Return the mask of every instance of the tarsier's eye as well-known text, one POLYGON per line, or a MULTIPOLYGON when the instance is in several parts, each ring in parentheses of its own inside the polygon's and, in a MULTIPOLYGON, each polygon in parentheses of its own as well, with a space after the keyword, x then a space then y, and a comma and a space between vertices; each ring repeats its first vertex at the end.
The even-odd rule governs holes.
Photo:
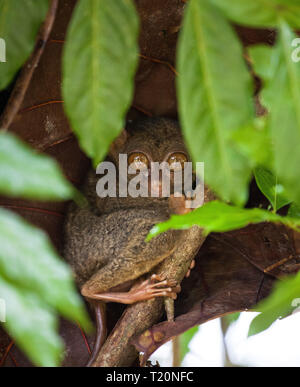
POLYGON ((169 163, 170 169, 177 170, 181 169, 180 168, 184 169, 184 163, 188 161, 188 160, 185 154, 181 153, 174 153, 168 158, 167 162, 169 163))
POLYGON ((141 170, 148 169, 149 167, 149 161, 146 155, 145 154, 136 152, 129 155, 128 160, 128 165, 132 165, 133 168, 141 170))

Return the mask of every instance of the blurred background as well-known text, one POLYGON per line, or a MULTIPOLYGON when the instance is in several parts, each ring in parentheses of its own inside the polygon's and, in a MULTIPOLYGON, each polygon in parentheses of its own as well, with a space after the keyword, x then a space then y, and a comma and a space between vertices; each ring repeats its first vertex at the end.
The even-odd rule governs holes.
MULTIPOLYGON (((239 319, 230 325, 224 338, 222 328, 221 319, 216 319, 201 325, 189 344, 189 351, 183 359, 182 366, 191 367, 233 367, 237 366, 262 367, 296 367, 300 366, 300 336, 299 332, 300 318, 300 313, 296 313, 282 320, 278 320, 267 330, 257 335, 247 338, 248 329, 251 322, 258 313, 248 312, 240 313, 239 319)), ((154 353, 151 358, 154 364, 157 360, 161 366, 172 366, 172 343, 168 342, 154 353)))

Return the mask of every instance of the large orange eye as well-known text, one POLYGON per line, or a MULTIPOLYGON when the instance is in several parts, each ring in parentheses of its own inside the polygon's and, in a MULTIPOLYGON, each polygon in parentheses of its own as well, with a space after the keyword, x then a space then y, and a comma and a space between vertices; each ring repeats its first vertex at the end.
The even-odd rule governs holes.
POLYGON ((128 161, 128 165, 132 165, 132 167, 139 170, 143 170, 148 169, 149 165, 149 161, 146 155, 142 153, 133 153, 129 155, 128 161))
POLYGON ((175 170, 179 170, 181 166, 182 171, 184 168, 184 163, 188 161, 188 160, 185 154, 181 153, 174 153, 168 158, 167 162, 168 161, 170 168, 171 169, 175 170))

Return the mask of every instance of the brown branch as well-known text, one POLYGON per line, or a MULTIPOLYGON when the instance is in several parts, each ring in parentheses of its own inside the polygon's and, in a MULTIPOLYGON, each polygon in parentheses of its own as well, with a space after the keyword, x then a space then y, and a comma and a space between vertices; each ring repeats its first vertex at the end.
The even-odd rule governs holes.
POLYGON ((34 50, 26 64, 25 64, 17 81, 15 85, 6 107, 1 118, 0 122, 0 126, 2 130, 8 130, 16 115, 19 111, 25 95, 31 80, 34 72, 39 63, 41 57, 44 51, 45 46, 47 42, 53 26, 55 20, 58 4, 58 0, 51 0, 50 7, 45 20, 41 27, 38 35, 38 39, 34 50))

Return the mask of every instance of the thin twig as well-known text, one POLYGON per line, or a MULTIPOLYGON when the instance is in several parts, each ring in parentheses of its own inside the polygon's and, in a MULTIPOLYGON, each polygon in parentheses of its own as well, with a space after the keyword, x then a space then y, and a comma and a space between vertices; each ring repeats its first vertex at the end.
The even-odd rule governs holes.
POLYGON ((54 211, 50 211, 45 209, 32 207, 19 206, 15 205, 0 205, 0 207, 8 209, 21 210, 26 211, 39 213, 43 214, 50 215, 58 217, 64 217, 64 215, 65 214, 54 211))
POLYGON ((3 367, 6 359, 10 352, 14 344, 14 341, 11 341, 7 348, 6 349, 6 350, 2 358, 1 359, 0 363, 0 367, 3 367))
POLYGON ((295 256, 293 255, 288 256, 290 257, 286 257, 275 263, 269 266, 263 270, 265 272, 263 273, 268 273, 273 270, 279 267, 280 266, 281 266, 285 263, 290 260, 295 259, 295 256))
POLYGON ((138 111, 149 117, 153 117, 153 114, 152 113, 148 111, 143 108, 133 104, 132 107, 133 108, 138 111))
POLYGON ((20 110, 20 113, 24 113, 32 111, 36 109, 42 108, 42 107, 54 104, 61 104, 65 101, 61 100, 51 100, 39 104, 28 107, 20 110))
POLYGON ((17 81, 15 85, 12 93, 10 97, 7 105, 4 111, 0 121, 0 125, 1 129, 5 131, 9 128, 20 108, 23 101, 31 80, 34 72, 39 63, 41 57, 44 51, 44 49, 49 37, 55 20, 58 4, 58 0, 51 0, 50 7, 45 20, 41 27, 38 35, 38 39, 34 50, 26 64, 25 64, 17 81))
POLYGON ((61 144, 70 140, 74 138, 74 134, 72 133, 69 134, 63 138, 59 139, 52 143, 46 145, 41 148, 42 151, 45 151, 53 147, 61 144))
POLYGON ((166 66, 177 76, 179 75, 177 71, 169 62, 155 58, 146 56, 142 54, 139 55, 141 59, 152 62, 161 64, 166 66))

